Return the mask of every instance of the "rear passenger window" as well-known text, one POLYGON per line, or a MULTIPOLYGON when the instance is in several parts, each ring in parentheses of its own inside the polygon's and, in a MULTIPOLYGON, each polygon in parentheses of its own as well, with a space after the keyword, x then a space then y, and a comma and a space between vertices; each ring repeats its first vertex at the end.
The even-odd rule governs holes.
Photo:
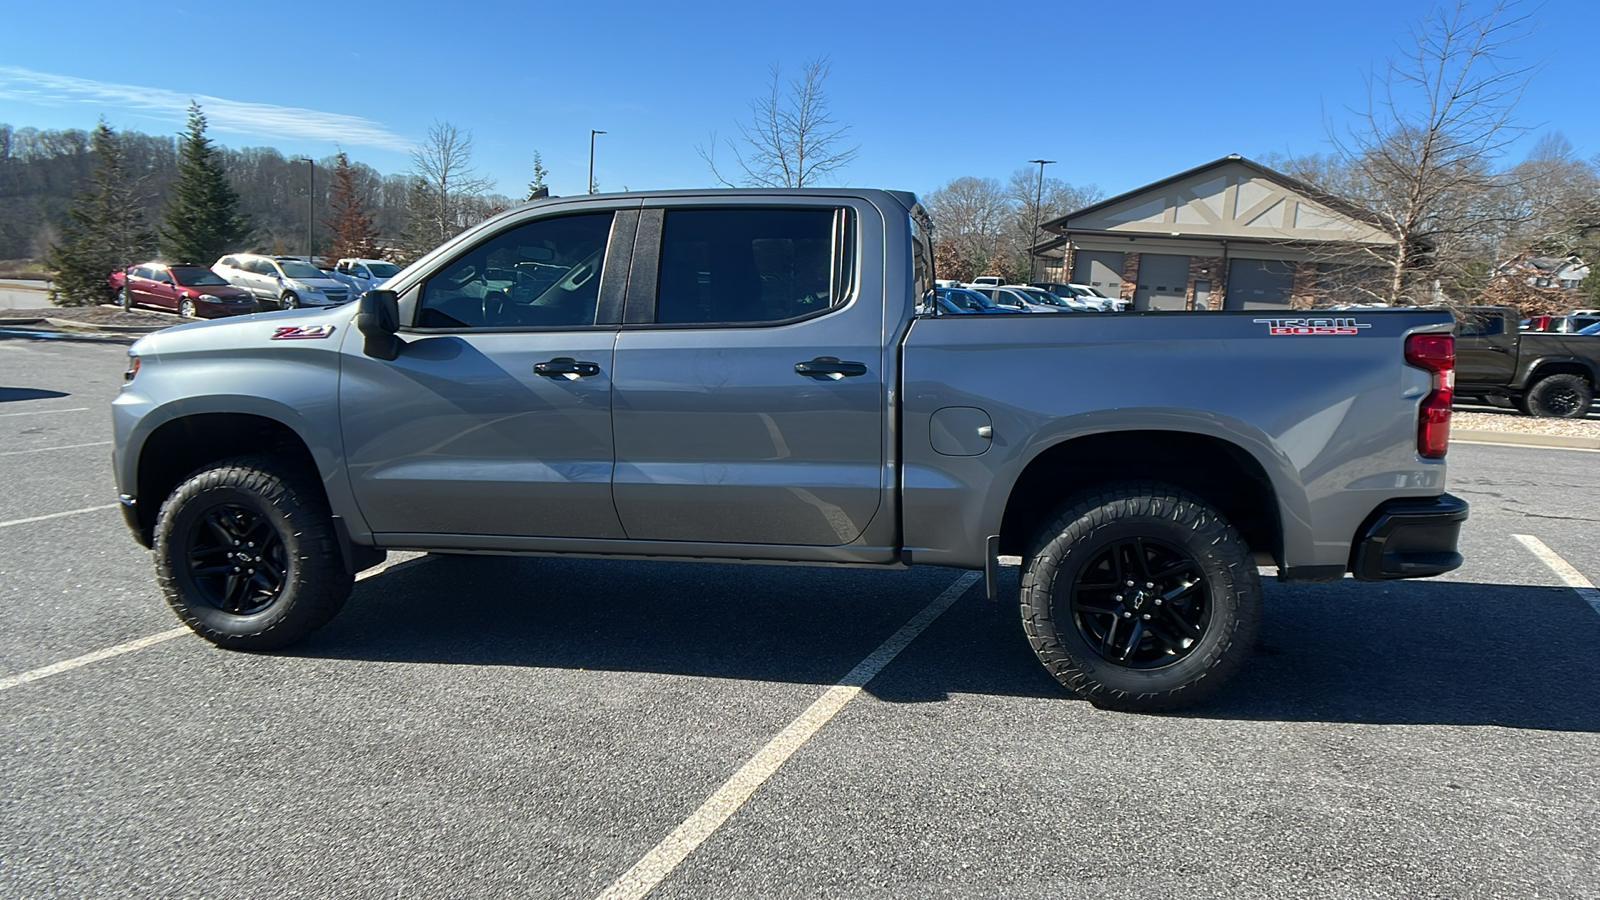
POLYGON ((848 210, 814 209, 784 209, 667 210, 664 216, 655 321, 662 324, 732 324, 783 321, 822 311, 844 302, 850 289, 853 247, 846 239, 848 210))

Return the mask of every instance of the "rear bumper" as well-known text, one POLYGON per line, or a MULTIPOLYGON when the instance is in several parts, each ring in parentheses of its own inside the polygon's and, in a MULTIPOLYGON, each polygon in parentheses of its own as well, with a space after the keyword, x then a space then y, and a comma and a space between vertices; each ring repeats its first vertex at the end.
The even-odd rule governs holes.
POLYGON ((1365 581, 1428 577, 1454 570, 1462 564, 1463 558, 1457 550, 1460 528, 1468 517, 1468 503, 1452 495, 1444 494, 1437 497, 1391 500, 1381 505, 1369 516, 1353 542, 1349 569, 1355 579, 1365 581))

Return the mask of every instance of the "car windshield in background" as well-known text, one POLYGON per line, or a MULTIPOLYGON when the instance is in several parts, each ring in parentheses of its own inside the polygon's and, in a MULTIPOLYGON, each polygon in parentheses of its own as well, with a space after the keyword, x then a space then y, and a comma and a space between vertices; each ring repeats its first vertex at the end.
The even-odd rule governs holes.
POLYGON ((391 263, 371 263, 366 265, 374 278, 388 278, 397 274, 401 270, 398 266, 391 263))
POLYGON ((295 278, 323 278, 327 275, 321 270, 310 264, 298 261, 279 261, 278 264, 286 277, 295 278))
POLYGON ((1577 333, 1583 335, 1600 335, 1600 323, 1595 323, 1579 330, 1577 333))
POLYGON ((171 272, 179 284, 185 286, 223 286, 229 283, 209 269, 199 268, 185 268, 173 267, 171 272))

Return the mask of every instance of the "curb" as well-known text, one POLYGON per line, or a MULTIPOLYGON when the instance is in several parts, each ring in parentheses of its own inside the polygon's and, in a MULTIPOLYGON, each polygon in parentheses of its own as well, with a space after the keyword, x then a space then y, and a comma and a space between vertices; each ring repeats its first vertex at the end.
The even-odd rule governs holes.
POLYGON ((74 342, 134 344, 142 335, 97 333, 82 331, 73 332, 23 327, 10 327, 0 324, 0 339, 9 338, 20 338, 54 340, 74 342))
POLYGON ((1504 432, 1468 429, 1453 429, 1451 439, 1464 442, 1529 447, 1533 448, 1556 449, 1600 450, 1600 438, 1596 438, 1566 435, 1554 435, 1504 432))

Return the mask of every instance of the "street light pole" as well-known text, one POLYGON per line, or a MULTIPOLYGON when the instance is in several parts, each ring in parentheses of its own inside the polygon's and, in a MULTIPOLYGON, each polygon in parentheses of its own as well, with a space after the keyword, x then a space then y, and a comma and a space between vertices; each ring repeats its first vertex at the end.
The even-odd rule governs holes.
POLYGON ((1035 216, 1030 249, 1030 282, 1036 277, 1037 255, 1037 248, 1042 211, 1042 182, 1044 166, 1057 162, 1052 160, 1034 159, 1027 162, 1038 164, 1039 168, 1036 190, 1035 216))
POLYGON ((296 157, 293 161, 305 161, 308 165, 308 213, 307 236, 307 261, 311 262, 314 255, 314 244, 313 237, 315 198, 314 193, 314 181, 315 165, 314 160, 308 157, 296 157))
POLYGON ((590 136, 589 161, 588 184, 588 193, 591 194, 595 193, 595 184, 593 175, 594 169, 594 158, 595 136, 599 134, 604 134, 608 132, 604 131, 591 129, 590 136))

